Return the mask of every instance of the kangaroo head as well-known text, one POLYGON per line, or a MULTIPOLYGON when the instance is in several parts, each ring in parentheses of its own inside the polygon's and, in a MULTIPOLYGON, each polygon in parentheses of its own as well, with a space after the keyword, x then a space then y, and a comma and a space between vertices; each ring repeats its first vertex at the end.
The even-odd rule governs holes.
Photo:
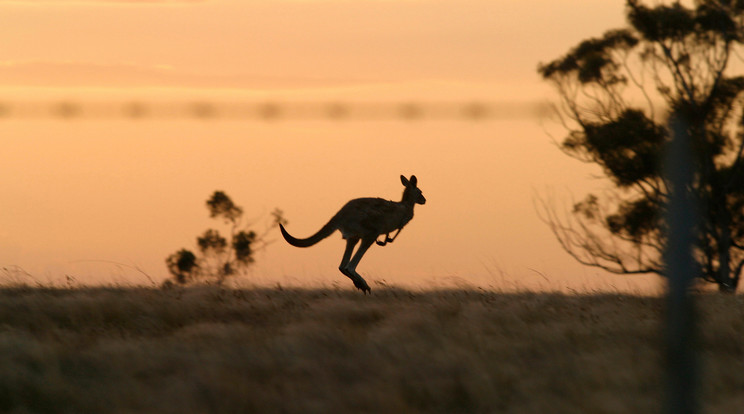
POLYGON ((411 176, 410 180, 405 177, 406 176, 400 175, 401 181, 405 188, 403 195, 403 202, 409 202, 412 204, 425 204, 426 200, 421 191, 417 186, 417 179, 415 175, 411 176))

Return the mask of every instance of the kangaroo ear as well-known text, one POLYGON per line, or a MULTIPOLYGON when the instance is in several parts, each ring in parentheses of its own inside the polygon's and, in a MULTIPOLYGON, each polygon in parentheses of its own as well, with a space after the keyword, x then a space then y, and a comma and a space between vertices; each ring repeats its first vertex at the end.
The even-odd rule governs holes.
POLYGON ((417 179, 415 175, 412 175, 410 179, 410 183, 414 186, 418 185, 417 184, 417 179))
POLYGON ((408 186, 409 185, 409 181, 405 178, 406 177, 402 175, 400 176, 401 180, 401 181, 404 186, 408 186))

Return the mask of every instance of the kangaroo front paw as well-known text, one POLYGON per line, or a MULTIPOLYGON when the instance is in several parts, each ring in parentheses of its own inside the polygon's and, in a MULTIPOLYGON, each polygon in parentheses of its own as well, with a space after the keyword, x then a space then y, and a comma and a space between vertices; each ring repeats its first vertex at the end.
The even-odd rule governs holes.
POLYGON ((377 245, 381 246, 385 246, 385 245, 394 241, 394 239, 389 237, 386 237, 385 240, 381 241, 377 240, 375 241, 377 245))

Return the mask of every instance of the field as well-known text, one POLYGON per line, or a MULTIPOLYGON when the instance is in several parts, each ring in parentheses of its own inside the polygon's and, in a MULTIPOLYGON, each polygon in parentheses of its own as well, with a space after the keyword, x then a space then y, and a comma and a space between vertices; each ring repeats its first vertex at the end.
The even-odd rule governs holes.
MULTIPOLYGON (((72 288, 7 287, 0 289, 0 413, 325 413, 368 412, 401 413, 621 413, 660 412, 664 389, 662 344, 663 299, 619 294, 571 295, 533 292, 511 293, 460 290, 412 291, 391 288, 375 290, 370 297, 348 290, 253 289, 235 290, 210 287, 162 290, 146 288, 72 288)), ((744 406, 744 298, 703 293, 697 297, 702 330, 699 347, 702 358, 701 397, 704 413, 741 413, 744 406)))

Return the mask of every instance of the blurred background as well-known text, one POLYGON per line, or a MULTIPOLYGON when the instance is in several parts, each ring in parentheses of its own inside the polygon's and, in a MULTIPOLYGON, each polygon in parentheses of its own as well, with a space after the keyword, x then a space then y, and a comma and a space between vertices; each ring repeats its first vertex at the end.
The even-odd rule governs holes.
MULTIPOLYGON (((415 174, 427 200, 393 245, 371 248, 358 268, 373 288, 381 283, 414 287, 464 286, 503 289, 611 290, 651 292, 659 286, 654 276, 615 276, 580 266, 564 253, 535 210, 536 199, 547 199, 564 209, 589 191, 601 192, 608 187, 594 167, 569 158, 556 147, 565 132, 549 108, 557 95, 536 74, 537 63, 555 59, 579 41, 623 24, 624 1, 560 0, 495 1, 491 0, 366 0, 42 1, 0 2, 0 170, 0 264, 8 275, 45 282, 156 284, 169 277, 164 258, 180 248, 194 248, 196 235, 221 224, 209 219, 204 202, 215 189, 225 191, 259 232, 264 229, 274 208, 282 209, 292 235, 305 238, 319 229, 348 199, 371 196, 399 200, 402 190, 398 176, 415 174)), ((274 228, 249 273, 234 283, 309 286, 348 285, 348 280, 337 271, 344 245, 338 234, 307 250, 288 246, 274 228)))

